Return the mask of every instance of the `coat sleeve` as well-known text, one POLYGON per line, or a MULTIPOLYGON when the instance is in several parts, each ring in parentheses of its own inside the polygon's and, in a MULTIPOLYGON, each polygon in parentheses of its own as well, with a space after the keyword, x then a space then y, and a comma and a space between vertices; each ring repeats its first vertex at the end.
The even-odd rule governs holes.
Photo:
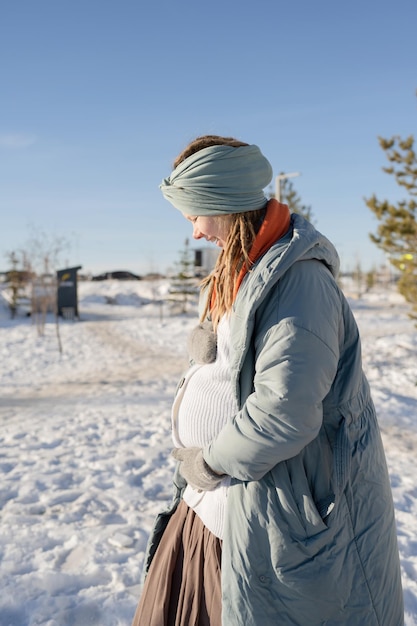
POLYGON ((339 346, 337 328, 330 324, 325 332, 314 332, 314 328, 306 328, 300 325, 299 319, 287 317, 269 327, 257 343, 253 393, 247 398, 242 408, 236 415, 221 431, 218 436, 203 452, 206 461, 216 472, 223 473, 244 481, 258 480, 278 463, 295 456, 316 437, 322 424, 322 403, 331 388, 338 366, 339 346))

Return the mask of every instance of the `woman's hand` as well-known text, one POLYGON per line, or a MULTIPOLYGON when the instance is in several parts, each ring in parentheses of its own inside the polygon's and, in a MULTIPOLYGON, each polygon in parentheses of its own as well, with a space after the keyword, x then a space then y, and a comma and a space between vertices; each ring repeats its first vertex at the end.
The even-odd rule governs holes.
POLYGON ((188 484, 195 489, 201 491, 213 491, 225 476, 216 473, 208 466, 203 457, 202 448, 190 447, 188 448, 175 448, 172 452, 173 457, 180 462, 180 466, 179 471, 188 484))

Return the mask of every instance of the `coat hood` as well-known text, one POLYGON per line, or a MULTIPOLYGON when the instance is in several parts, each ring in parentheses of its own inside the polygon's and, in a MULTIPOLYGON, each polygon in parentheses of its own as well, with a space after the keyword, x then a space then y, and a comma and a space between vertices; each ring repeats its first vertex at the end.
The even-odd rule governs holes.
POLYGON ((324 262, 332 273, 334 277, 337 277, 340 267, 340 262, 338 254, 333 244, 312 225, 309 221, 297 214, 292 214, 291 223, 292 233, 290 229, 292 237, 284 256, 282 257, 291 263, 300 260, 306 260, 315 259, 324 262))
POLYGON ((259 304, 259 298, 263 299, 280 278, 298 261, 316 260, 324 263, 334 277, 338 276, 340 265, 339 256, 333 244, 312 225, 308 220, 297 214, 292 214, 290 227, 287 233, 274 244, 270 248, 257 262, 248 274, 241 286, 237 296, 235 306, 242 297, 246 302, 246 308, 250 307, 250 302, 259 304))

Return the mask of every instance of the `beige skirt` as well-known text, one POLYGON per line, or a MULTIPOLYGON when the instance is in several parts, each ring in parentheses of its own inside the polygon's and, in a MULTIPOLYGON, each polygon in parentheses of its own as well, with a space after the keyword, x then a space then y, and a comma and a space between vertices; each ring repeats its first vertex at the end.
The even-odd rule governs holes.
POLYGON ((169 522, 153 559, 147 575, 132 626, 221 626, 221 541, 208 530, 194 511, 182 500, 169 522))

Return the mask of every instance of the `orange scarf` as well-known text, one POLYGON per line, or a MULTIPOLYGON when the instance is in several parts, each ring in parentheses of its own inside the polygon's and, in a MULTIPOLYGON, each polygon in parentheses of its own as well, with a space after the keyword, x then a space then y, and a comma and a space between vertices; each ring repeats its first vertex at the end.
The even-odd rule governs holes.
MULTIPOLYGON (((259 231, 257 234, 249 254, 249 258, 252 265, 258 259, 279 239, 286 233, 289 227, 291 214, 287 205, 279 202, 274 198, 268 201, 266 214, 259 231)), ((235 299, 240 286, 248 270, 245 264, 241 269, 236 281, 234 289, 234 299, 235 299)))

